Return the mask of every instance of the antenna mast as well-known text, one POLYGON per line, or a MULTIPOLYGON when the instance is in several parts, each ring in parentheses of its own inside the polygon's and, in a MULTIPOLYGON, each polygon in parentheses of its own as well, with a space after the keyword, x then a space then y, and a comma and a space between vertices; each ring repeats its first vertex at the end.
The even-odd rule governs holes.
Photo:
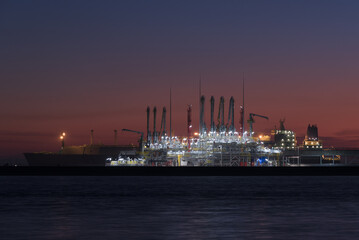
POLYGON ((170 143, 172 139, 172 101, 171 90, 171 86, 170 89, 170 143))
MULTIPOLYGON (((201 84, 202 74, 200 74, 199 85, 199 98, 198 96, 199 102, 199 113, 201 110, 201 84)), ((203 126, 202 127, 201 117, 199 117, 199 131, 197 132, 201 133, 203 126)))
POLYGON ((245 120, 244 122, 244 116, 245 104, 244 106, 245 102, 245 97, 244 92, 245 94, 244 87, 245 87, 244 83, 245 79, 244 77, 244 73, 243 71, 242 87, 242 97, 243 95, 242 104, 243 109, 242 114, 242 138, 244 135, 245 129, 244 124, 245 120))

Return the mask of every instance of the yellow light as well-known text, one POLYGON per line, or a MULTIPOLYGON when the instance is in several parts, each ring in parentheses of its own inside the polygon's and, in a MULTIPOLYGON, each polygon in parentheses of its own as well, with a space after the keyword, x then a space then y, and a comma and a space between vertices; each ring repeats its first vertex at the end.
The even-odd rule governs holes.
POLYGON ((197 136, 200 134, 197 132, 195 132, 194 135, 197 136))
POLYGON ((65 136, 67 134, 64 132, 63 131, 62 136, 65 136))
POLYGON ((262 136, 262 135, 260 135, 259 137, 261 140, 262 136))
POLYGON ((60 136, 61 141, 64 137, 62 136, 60 136))

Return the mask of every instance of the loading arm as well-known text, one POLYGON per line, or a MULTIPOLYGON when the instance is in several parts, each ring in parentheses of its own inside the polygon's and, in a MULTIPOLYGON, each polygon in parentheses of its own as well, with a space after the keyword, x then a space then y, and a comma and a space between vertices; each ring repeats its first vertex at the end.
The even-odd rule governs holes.
POLYGON ((122 129, 122 131, 126 131, 135 133, 140 134, 141 138, 140 136, 140 140, 139 147, 141 152, 143 152, 143 134, 144 136, 143 132, 133 130, 127 129, 122 129))

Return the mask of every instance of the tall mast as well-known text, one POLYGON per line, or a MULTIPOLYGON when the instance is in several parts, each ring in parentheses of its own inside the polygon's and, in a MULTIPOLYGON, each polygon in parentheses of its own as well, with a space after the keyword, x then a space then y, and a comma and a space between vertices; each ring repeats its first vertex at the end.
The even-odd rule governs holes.
POLYGON ((243 71, 242 87, 242 97, 243 95, 242 104, 243 108, 242 119, 242 136, 244 136, 245 129, 244 122, 245 124, 244 118, 245 102, 245 97, 244 92, 245 94, 244 87, 245 87, 244 82, 245 81, 244 78, 244 73, 243 71))
POLYGON ((191 148, 190 141, 191 133, 192 123, 192 119, 191 115, 192 109, 192 105, 188 105, 187 112, 187 139, 188 147, 188 151, 190 151, 190 146, 191 148))
POLYGON ((172 103, 171 90, 171 86, 170 89, 170 142, 172 138, 172 103))
MULTIPOLYGON (((199 98, 198 96, 199 102, 199 112, 201 116, 201 95, 202 97, 201 92, 201 82, 202 76, 200 73, 199 86, 199 98)), ((197 132, 201 133, 202 129, 203 125, 202 127, 201 117, 200 115, 199 122, 199 131, 197 132)))
POLYGON ((199 87, 199 95, 201 98, 201 80, 202 76, 200 74, 199 87))

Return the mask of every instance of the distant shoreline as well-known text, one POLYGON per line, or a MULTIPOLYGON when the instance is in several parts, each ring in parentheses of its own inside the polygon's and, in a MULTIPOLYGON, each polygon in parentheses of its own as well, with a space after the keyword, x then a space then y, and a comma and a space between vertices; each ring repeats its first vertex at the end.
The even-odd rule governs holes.
POLYGON ((8 166, 0 167, 0 176, 359 176, 359 165, 343 166, 312 166, 290 167, 35 167, 17 166, 19 167, 8 166))

